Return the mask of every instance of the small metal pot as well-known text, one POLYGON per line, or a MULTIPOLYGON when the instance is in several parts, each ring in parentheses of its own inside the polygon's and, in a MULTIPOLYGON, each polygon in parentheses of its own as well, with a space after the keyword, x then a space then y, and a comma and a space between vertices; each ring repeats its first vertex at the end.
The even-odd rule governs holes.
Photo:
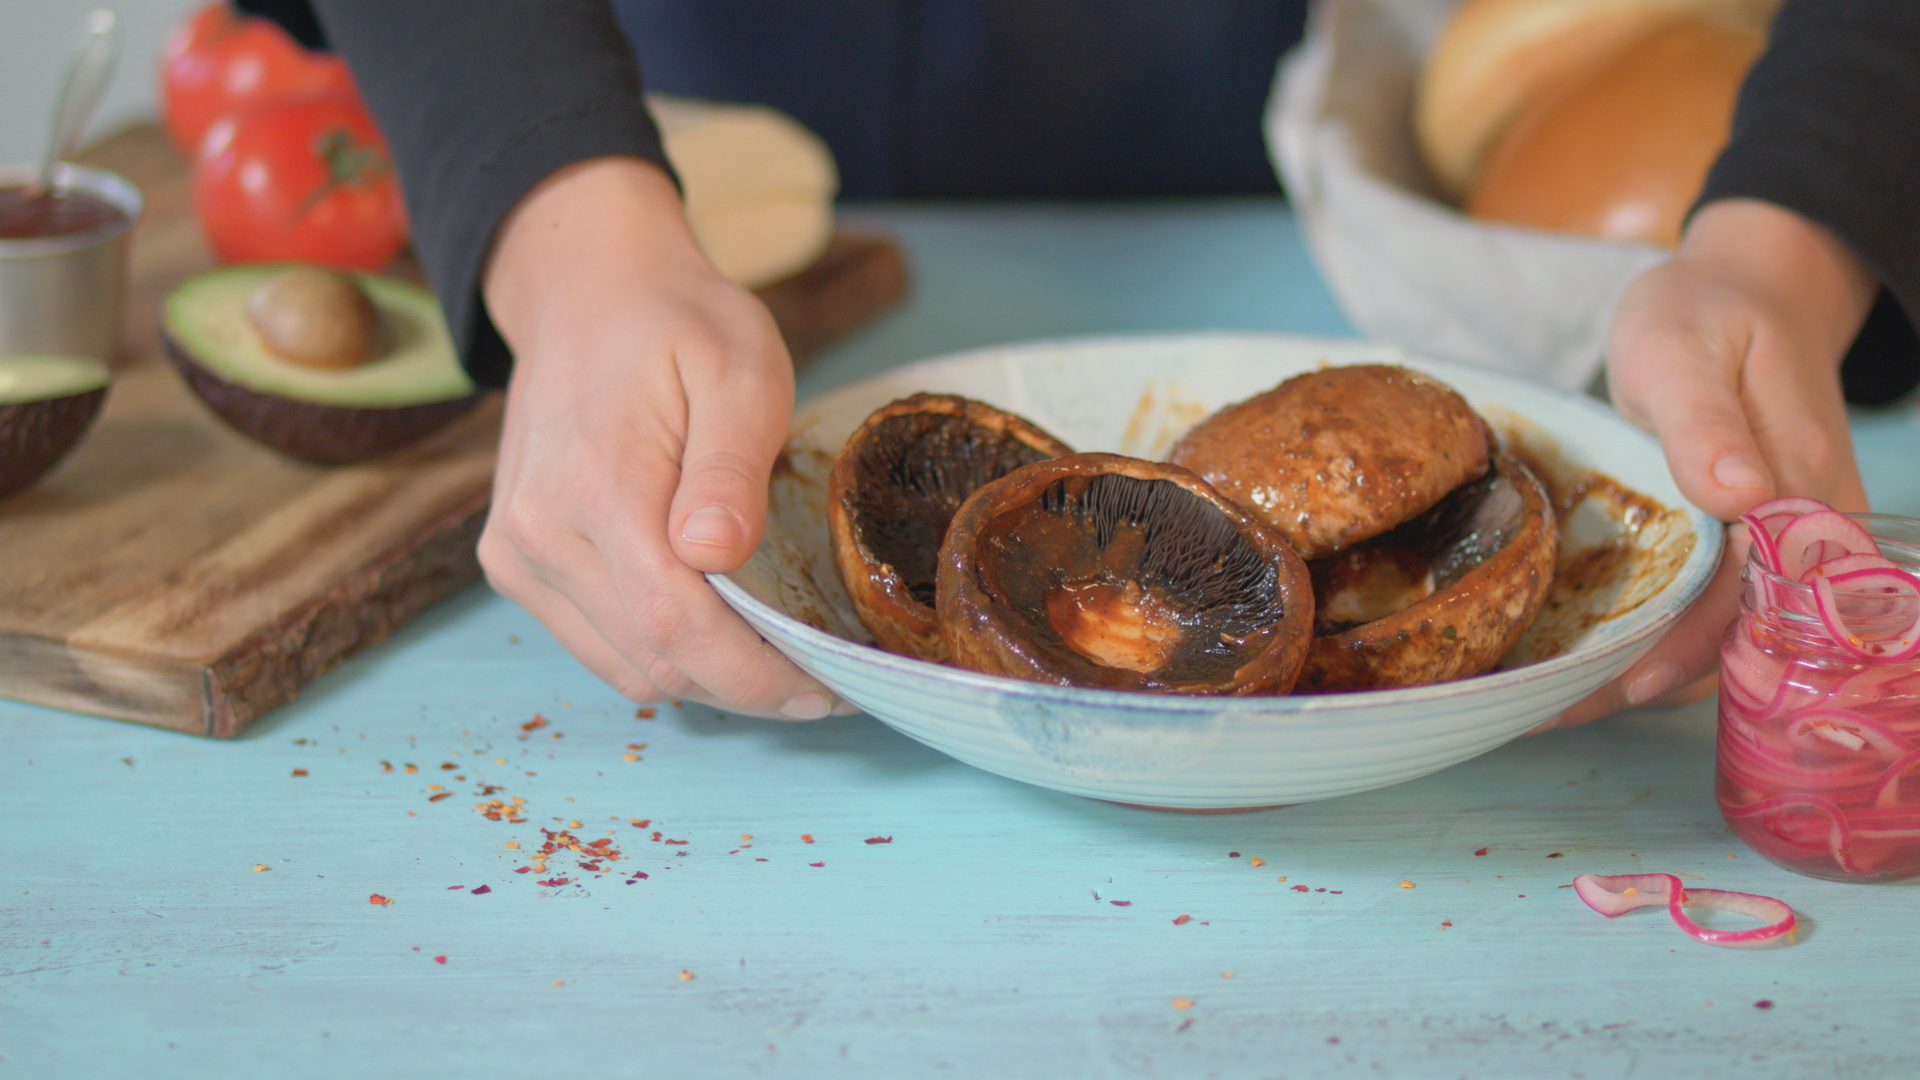
MULTIPOLYGON (((145 204, 138 187, 122 177, 104 170, 63 163, 54 172, 55 189, 80 191, 108 202, 125 214, 125 222, 71 235, 24 238, 0 238, 0 354, 23 353, 87 356, 110 362, 118 345, 129 270, 129 235, 145 204)), ((36 169, 30 166, 0 166, 0 186, 36 183, 36 169)))

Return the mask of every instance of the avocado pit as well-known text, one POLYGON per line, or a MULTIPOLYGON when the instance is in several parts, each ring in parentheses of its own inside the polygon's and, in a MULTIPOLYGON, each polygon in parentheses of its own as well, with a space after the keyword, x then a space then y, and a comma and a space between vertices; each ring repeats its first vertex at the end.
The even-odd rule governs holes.
POLYGON ((332 268, 296 264, 263 281, 248 298, 247 316, 268 351, 291 362, 324 369, 356 368, 373 358, 380 344, 379 316, 367 294, 350 276, 332 268))

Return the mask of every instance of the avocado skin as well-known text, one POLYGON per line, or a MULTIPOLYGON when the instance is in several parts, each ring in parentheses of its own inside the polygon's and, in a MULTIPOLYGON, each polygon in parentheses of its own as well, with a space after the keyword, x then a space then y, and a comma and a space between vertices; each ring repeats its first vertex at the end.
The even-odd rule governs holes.
POLYGON ((62 460, 88 430, 104 403, 107 387, 100 387, 87 392, 56 398, 0 406, 0 499, 5 499, 30 487, 62 460))
POLYGON ((481 394, 411 406, 387 407, 357 407, 315 403, 253 390, 220 378, 198 362, 163 328, 165 351, 189 387, 223 421, 246 436, 290 456, 318 465, 342 465, 364 461, 418 442, 475 407, 481 394))

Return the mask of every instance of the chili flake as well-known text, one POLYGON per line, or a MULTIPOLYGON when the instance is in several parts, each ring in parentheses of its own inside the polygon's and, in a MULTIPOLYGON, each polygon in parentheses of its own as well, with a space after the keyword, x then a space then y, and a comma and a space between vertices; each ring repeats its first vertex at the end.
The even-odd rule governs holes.
POLYGON ((419 771, 418 766, 410 763, 404 766, 404 772, 408 774, 414 774, 419 771))
POLYGON ((508 849, 518 850, 521 846, 518 841, 511 840, 505 842, 503 846, 508 849))
POLYGON ((531 720, 520 725, 520 729, 524 732, 530 732, 546 726, 548 722, 542 715, 536 713, 531 720))
POLYGON ((433 802, 438 802, 451 796, 453 793, 444 791, 429 797, 428 801, 433 802))
POLYGON ((813 862, 808 865, 815 867, 824 867, 825 864, 823 860, 819 862, 813 862))
POLYGON ((1474 856, 1484 856, 1488 854, 1489 849, 1487 847, 1483 847, 1473 852, 1474 856))
POLYGON ((1440 924, 1444 928, 1449 928, 1453 926, 1452 920, 1445 920, 1440 924))
POLYGON ((448 961, 448 957, 444 955, 437 955, 433 958, 437 964, 445 965, 448 961))
POLYGON ((394 771, 393 765, 388 761, 383 760, 379 763, 382 765, 381 773, 390 773, 394 771))
POLYGON ((878 836, 867 838, 864 842, 869 845, 878 844, 889 844, 893 842, 893 836, 878 836))
POLYGON ((492 891, 489 885, 484 884, 471 890, 470 895, 481 895, 490 893, 492 891))
POLYGON ((262 872, 270 870, 270 866, 267 864, 255 864, 253 868, 254 872, 262 872))
POLYGON ((1404 879, 1399 882, 1399 887, 1405 889, 1412 889, 1416 887, 1415 883, 1411 880, 1404 880, 1404 879))
POLYGON ((1303 884, 1299 884, 1291 886, 1292 891, 1300 892, 1304 893, 1310 891, 1309 887, 1303 884))
POLYGON ((1256 857, 1250 857, 1250 865, 1256 867, 1265 865, 1266 860, 1256 857))
POLYGON ((635 718, 643 720, 650 720, 655 718, 657 714, 656 708, 642 706, 636 709, 635 718))
POLYGON ((630 819, 630 826, 637 828, 647 828, 651 823, 650 819, 630 819))
POLYGON ((815 842, 815 837, 811 834, 802 834, 801 837, 803 843, 811 844, 815 842))
POLYGON ((1133 901, 1125 900, 1113 900, 1108 902, 1114 906, 1130 906, 1133 901))
POLYGON ((1172 999, 1172 1007, 1183 1010, 1190 1009, 1195 1005, 1194 999, 1183 997, 1176 997, 1172 999))
POLYGON ((623 754, 623 760, 629 762, 640 761, 640 754, 630 752, 623 754))
POLYGON ((369 900, 370 904, 381 906, 391 906, 395 901, 381 894, 375 893, 370 895, 369 900))
POLYGON ((682 969, 679 973, 679 979, 684 982, 694 980, 696 976, 690 971, 682 969))
POLYGON ((294 768, 292 771, 292 776, 297 777, 305 777, 309 775, 309 771, 304 768, 294 768))
POLYGON ((1760 1009, 1770 1009, 1774 1007, 1774 1002, 1769 999, 1763 999, 1755 1002, 1754 1007, 1760 1009))
POLYGON ((1182 914, 1172 920, 1173 925, 1179 926, 1188 923, 1191 919, 1190 915, 1182 914))
POLYGON ((457 763, 447 762, 439 766, 440 769, 448 771, 456 770, 458 767, 457 763))
POLYGON ((1560 858, 1565 856, 1562 852, 1554 852, 1545 856, 1545 858, 1560 858))
POLYGON ((1237 858, 1241 857, 1241 853, 1237 851, 1231 851, 1228 853, 1228 857, 1233 858, 1237 858))

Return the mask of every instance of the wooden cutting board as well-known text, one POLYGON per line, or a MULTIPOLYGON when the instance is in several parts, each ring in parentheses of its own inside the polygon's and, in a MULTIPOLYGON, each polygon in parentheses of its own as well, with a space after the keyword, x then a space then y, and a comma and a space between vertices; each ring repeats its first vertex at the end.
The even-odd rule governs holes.
MULTIPOLYGON (((330 468, 307 465, 258 446, 224 426, 186 389, 159 351, 158 303, 179 281, 215 263, 192 213, 187 164, 157 128, 139 125, 94 146, 83 158, 139 184, 149 204, 132 243, 132 280, 116 377, 100 419, 73 453, 36 487, 0 503, 0 696, 219 737, 231 736, 354 652, 378 642, 437 601, 480 577, 474 548, 487 510, 501 410, 499 394, 429 441, 372 463, 330 468)), ((884 236, 842 234, 814 267, 761 291, 798 361, 900 301, 908 287, 902 252, 884 236)), ((395 273, 418 278, 417 267, 401 266, 395 273)))

